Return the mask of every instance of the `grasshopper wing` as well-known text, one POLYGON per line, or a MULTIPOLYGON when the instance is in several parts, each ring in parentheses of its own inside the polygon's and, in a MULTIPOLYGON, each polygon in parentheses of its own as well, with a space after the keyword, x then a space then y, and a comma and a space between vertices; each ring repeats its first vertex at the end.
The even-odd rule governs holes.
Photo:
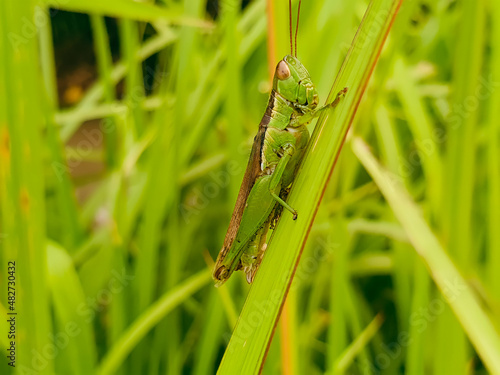
MULTIPOLYGON (((268 126, 261 121, 257 135, 255 136, 250 156, 240 189, 237 198, 227 233, 226 234, 223 246, 217 258, 213 276, 216 281, 221 281, 221 278, 226 279, 221 274, 221 267, 222 263, 227 263, 228 259, 226 259, 238 232, 243 214, 246 206, 248 197, 257 177, 261 174, 261 153, 267 127, 268 126)), ((237 258, 237 254, 233 254, 234 261, 239 262, 239 258, 237 258)))

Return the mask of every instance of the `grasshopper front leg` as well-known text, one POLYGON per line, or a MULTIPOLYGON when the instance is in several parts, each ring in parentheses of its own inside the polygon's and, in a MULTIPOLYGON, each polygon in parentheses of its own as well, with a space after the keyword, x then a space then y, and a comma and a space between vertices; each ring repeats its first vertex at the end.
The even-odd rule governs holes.
POLYGON ((319 116, 326 110, 335 108, 339 103, 342 98, 344 97, 348 90, 348 88, 346 87, 337 93, 336 97, 331 103, 327 104, 322 107, 306 113, 298 118, 297 121, 299 125, 303 125, 308 123, 314 119, 315 118, 319 116))

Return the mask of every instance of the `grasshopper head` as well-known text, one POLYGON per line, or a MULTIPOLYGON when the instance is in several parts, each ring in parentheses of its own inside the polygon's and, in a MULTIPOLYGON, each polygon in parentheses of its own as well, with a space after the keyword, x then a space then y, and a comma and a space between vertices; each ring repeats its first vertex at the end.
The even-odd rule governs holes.
POLYGON ((302 110, 314 110, 318 104, 319 100, 318 94, 307 70, 298 59, 290 55, 286 55, 277 65, 273 82, 273 89, 276 91, 287 100, 298 105, 302 110))

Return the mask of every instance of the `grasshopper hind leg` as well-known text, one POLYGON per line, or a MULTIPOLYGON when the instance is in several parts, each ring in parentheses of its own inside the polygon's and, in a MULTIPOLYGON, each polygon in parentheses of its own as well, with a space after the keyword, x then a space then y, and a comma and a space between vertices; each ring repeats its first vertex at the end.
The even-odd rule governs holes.
POLYGON ((242 256, 238 268, 244 271, 246 275, 246 279, 249 284, 252 282, 263 258, 267 245, 266 241, 269 228, 269 221, 267 221, 257 232, 253 238, 249 242, 242 256))
MULTIPOLYGON (((267 221, 249 242, 237 268, 243 270, 246 274, 247 283, 252 283, 256 273, 261 263, 267 247, 267 236, 269 229, 274 230, 279 219, 283 211, 283 207, 278 203, 270 216, 270 220, 267 221)), ((291 188, 286 188, 281 190, 280 196, 282 199, 286 199, 291 188)))

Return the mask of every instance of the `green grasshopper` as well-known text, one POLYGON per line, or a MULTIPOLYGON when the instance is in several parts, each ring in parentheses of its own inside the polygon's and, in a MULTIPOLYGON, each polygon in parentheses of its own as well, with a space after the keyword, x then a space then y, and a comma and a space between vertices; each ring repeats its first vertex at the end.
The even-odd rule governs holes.
POLYGON ((299 5, 295 38, 295 56, 293 49, 291 23, 291 0, 289 0, 290 12, 290 32, 291 54, 286 56, 277 64, 273 81, 273 86, 265 113, 260 123, 258 132, 254 139, 250 156, 224 242, 215 264, 213 275, 216 287, 221 286, 236 269, 245 271, 248 283, 252 282, 265 252, 267 232, 276 222, 284 208, 293 214, 293 220, 297 219, 297 211, 285 202, 284 198, 293 182, 299 166, 307 147, 310 136, 306 125, 326 110, 335 107, 343 95, 347 92, 346 88, 340 91, 333 102, 317 109, 319 101, 318 93, 306 69, 297 58, 297 33, 300 11, 300 0, 299 5))

